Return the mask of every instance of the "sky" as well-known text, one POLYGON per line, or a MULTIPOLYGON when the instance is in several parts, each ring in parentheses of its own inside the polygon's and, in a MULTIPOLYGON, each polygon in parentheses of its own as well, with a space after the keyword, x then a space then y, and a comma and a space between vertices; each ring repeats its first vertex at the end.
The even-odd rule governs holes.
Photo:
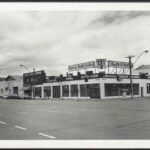
MULTIPOLYGON (((134 61, 138 57, 143 50, 150 50, 150 11, 11 11, 0 11, 0 76, 15 75, 21 75, 29 70, 32 71, 34 67, 36 71, 41 70, 46 70, 50 75, 63 73, 64 75, 68 70, 68 65, 76 64, 91 61, 95 61, 96 59, 105 58, 109 60, 128 61, 127 56, 132 55, 136 56, 131 60, 134 61), (25 65, 26 67, 20 67, 20 64, 25 65)), ((150 64, 150 53, 142 55, 136 63, 136 67, 145 64, 150 64)))

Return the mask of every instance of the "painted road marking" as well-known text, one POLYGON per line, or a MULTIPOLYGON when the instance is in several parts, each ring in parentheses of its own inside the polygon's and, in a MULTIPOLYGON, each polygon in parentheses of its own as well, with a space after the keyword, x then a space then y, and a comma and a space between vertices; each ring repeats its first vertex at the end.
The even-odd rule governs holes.
POLYGON ((57 137, 52 136, 42 133, 39 132, 38 134, 42 136, 43 136, 54 139, 57 137))
POLYGON ((20 129, 25 130, 27 129, 19 126, 14 126, 14 127, 20 129))
POLYGON ((1 124, 7 124, 7 123, 0 121, 1 124))

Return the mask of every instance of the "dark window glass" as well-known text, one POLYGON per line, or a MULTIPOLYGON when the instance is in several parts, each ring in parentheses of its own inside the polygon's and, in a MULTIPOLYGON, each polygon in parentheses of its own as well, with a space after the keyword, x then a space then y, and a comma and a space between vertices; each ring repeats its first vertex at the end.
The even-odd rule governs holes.
POLYGON ((87 97, 88 94, 86 93, 88 93, 87 86, 86 84, 82 84, 84 85, 80 85, 80 96, 83 97, 87 97))
POLYGON ((18 94, 18 87, 13 87, 13 94, 18 94))
POLYGON ((60 86, 53 86, 53 98, 60 98, 60 86))
POLYGON ((150 93, 150 83, 147 83, 147 93, 150 93))
POLYGON ((62 87, 62 91, 63 97, 69 97, 69 85, 63 85, 62 87))
POLYGON ((78 85, 71 85, 71 97, 77 97, 78 95, 78 85))
POLYGON ((133 94, 135 95, 139 95, 139 84, 133 84, 133 94))
POLYGON ((44 86, 44 97, 49 97, 47 98, 51 97, 51 87, 50 86, 46 86, 45 88, 44 86))
POLYGON ((32 91, 30 90, 25 90, 24 93, 25 96, 32 96, 32 91))
POLYGON ((36 87, 35 90, 35 97, 41 97, 41 87, 36 87))
MULTIPOLYGON (((105 84, 105 96, 122 96, 124 91, 126 91, 127 95, 130 95, 130 84, 105 84)), ((139 93, 139 84, 133 84, 133 93, 134 95, 138 95, 139 93)))
POLYGON ((88 96, 92 98, 100 98, 100 84, 88 84, 87 87, 88 96))

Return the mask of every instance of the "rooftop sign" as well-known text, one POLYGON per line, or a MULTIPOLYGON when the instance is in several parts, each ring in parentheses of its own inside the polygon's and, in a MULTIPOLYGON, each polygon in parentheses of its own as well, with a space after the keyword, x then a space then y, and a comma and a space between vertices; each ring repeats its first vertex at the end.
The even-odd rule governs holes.
MULTIPOLYGON (((116 61, 110 61, 109 59, 108 63, 108 67, 121 68, 129 68, 129 63, 128 62, 116 61)), ((133 68, 133 63, 132 66, 133 68)))
POLYGON ((93 61, 89 61, 91 62, 87 62, 73 65, 69 65, 68 68, 69 71, 73 71, 78 70, 90 68, 95 68, 95 62, 93 61))

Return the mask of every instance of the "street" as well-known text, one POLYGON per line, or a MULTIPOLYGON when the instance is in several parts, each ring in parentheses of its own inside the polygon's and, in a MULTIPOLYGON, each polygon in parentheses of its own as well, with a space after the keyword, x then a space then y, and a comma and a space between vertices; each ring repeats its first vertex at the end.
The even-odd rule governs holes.
POLYGON ((3 140, 82 140, 80 139, 89 140, 114 139, 150 139, 150 98, 138 99, 140 98, 132 100, 115 99, 107 100, 93 100, 95 99, 87 100, 24 100, 12 100, 0 99, 0 139, 3 140))

